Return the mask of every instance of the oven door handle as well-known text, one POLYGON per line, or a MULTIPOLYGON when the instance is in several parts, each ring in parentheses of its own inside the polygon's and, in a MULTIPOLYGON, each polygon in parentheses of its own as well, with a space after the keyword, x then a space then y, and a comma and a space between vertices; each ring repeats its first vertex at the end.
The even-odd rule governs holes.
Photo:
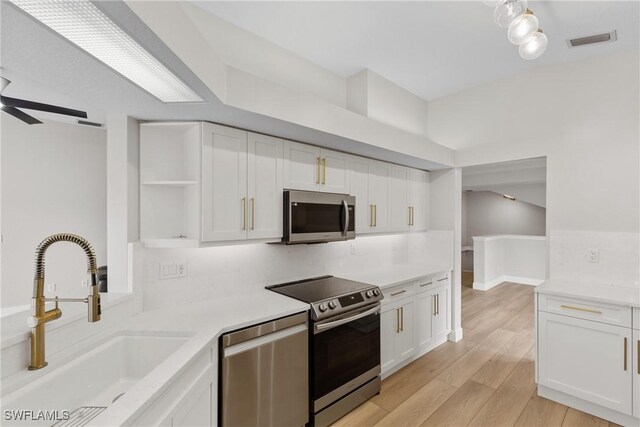
POLYGON ((344 228, 342 234, 344 236, 346 236, 349 228, 349 224, 350 220, 349 211, 347 201, 343 199, 342 202, 344 209, 344 228))
POLYGON ((322 332, 322 331, 336 327, 350 322, 367 316, 373 314, 378 314, 380 311, 380 305, 376 305, 375 307, 366 311, 360 313, 356 315, 330 322, 326 323, 315 324, 314 329, 314 333, 322 332))

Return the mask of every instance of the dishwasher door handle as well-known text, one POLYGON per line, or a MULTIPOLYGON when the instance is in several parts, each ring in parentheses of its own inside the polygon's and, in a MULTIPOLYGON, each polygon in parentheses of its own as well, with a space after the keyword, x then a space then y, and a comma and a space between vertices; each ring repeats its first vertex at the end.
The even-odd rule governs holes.
POLYGON ((299 325, 284 329, 265 335, 246 341, 227 347, 223 349, 224 353, 222 357, 226 358, 247 351, 251 350, 264 345, 308 330, 306 324, 297 324, 299 325))

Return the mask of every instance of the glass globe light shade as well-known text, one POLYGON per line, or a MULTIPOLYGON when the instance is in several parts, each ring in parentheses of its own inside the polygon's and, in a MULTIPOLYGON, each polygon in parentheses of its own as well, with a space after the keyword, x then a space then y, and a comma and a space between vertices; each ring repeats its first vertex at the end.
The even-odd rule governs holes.
POLYGON ((542 55, 545 51, 547 47, 548 43, 548 39, 545 34, 539 31, 537 31, 524 37, 524 38, 519 46, 519 53, 521 57, 526 60, 532 60, 537 58, 542 55))
POLYGON ((495 9, 495 7, 502 1, 500 0, 483 0, 484 4, 487 6, 495 9))
POLYGON ((526 13, 516 18, 509 26, 508 31, 508 40, 514 45, 519 45, 526 36, 537 31, 539 27, 539 20, 532 14, 526 13))
POLYGON ((494 18, 496 23, 503 28, 507 28, 513 20, 524 13, 527 9, 527 0, 501 0, 498 4, 494 11, 494 18))

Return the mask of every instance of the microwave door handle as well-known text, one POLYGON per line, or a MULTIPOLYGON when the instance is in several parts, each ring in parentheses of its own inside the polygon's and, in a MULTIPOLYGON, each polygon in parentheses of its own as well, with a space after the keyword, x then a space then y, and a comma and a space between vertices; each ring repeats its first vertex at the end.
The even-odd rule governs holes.
POLYGON ((377 314, 380 310, 380 305, 378 304, 373 308, 350 317, 326 323, 316 323, 315 328, 315 333, 321 332, 327 329, 330 329, 373 314, 377 314))
POLYGON ((342 234, 344 236, 346 236, 349 228, 350 219, 348 206, 347 201, 343 199, 342 202, 344 210, 344 228, 342 234))

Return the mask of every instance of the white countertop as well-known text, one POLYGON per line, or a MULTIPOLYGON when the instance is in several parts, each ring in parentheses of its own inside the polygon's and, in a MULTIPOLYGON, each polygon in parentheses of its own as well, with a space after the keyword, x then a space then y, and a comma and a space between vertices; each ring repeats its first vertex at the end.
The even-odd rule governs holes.
POLYGON ((451 267, 443 265, 398 264, 390 266, 382 267, 373 266, 372 269, 356 271, 334 271, 333 275, 347 279, 376 285, 382 289, 403 284, 415 280, 435 274, 451 271, 451 267))
POLYGON ((536 287, 536 292, 546 294, 569 297, 574 297, 597 302, 634 307, 640 307, 640 288, 633 286, 628 287, 624 286, 599 283, 595 283, 572 281, 554 279, 550 279, 536 287))
MULTIPOLYGON (((155 400, 171 386, 173 381, 180 376, 184 369, 217 342, 218 338, 224 333, 308 310, 309 304, 263 289, 227 295, 217 299, 181 305, 175 308, 146 311, 135 316, 121 329, 128 332, 140 331, 145 332, 186 332, 193 336, 189 340, 138 382, 123 396, 92 421, 92 425, 112 426, 130 423, 145 412, 155 400)), ((341 271, 331 272, 336 276, 377 285, 383 288, 401 284, 438 273, 450 272, 450 266, 433 266, 409 264, 399 264, 394 266, 373 268, 365 272, 341 271)), ((17 385, 25 380, 21 371, 11 381, 17 385)), ((88 346, 88 341, 69 347, 68 352, 79 351, 74 347, 88 346)), ((43 371, 40 376, 49 374, 43 371)))

